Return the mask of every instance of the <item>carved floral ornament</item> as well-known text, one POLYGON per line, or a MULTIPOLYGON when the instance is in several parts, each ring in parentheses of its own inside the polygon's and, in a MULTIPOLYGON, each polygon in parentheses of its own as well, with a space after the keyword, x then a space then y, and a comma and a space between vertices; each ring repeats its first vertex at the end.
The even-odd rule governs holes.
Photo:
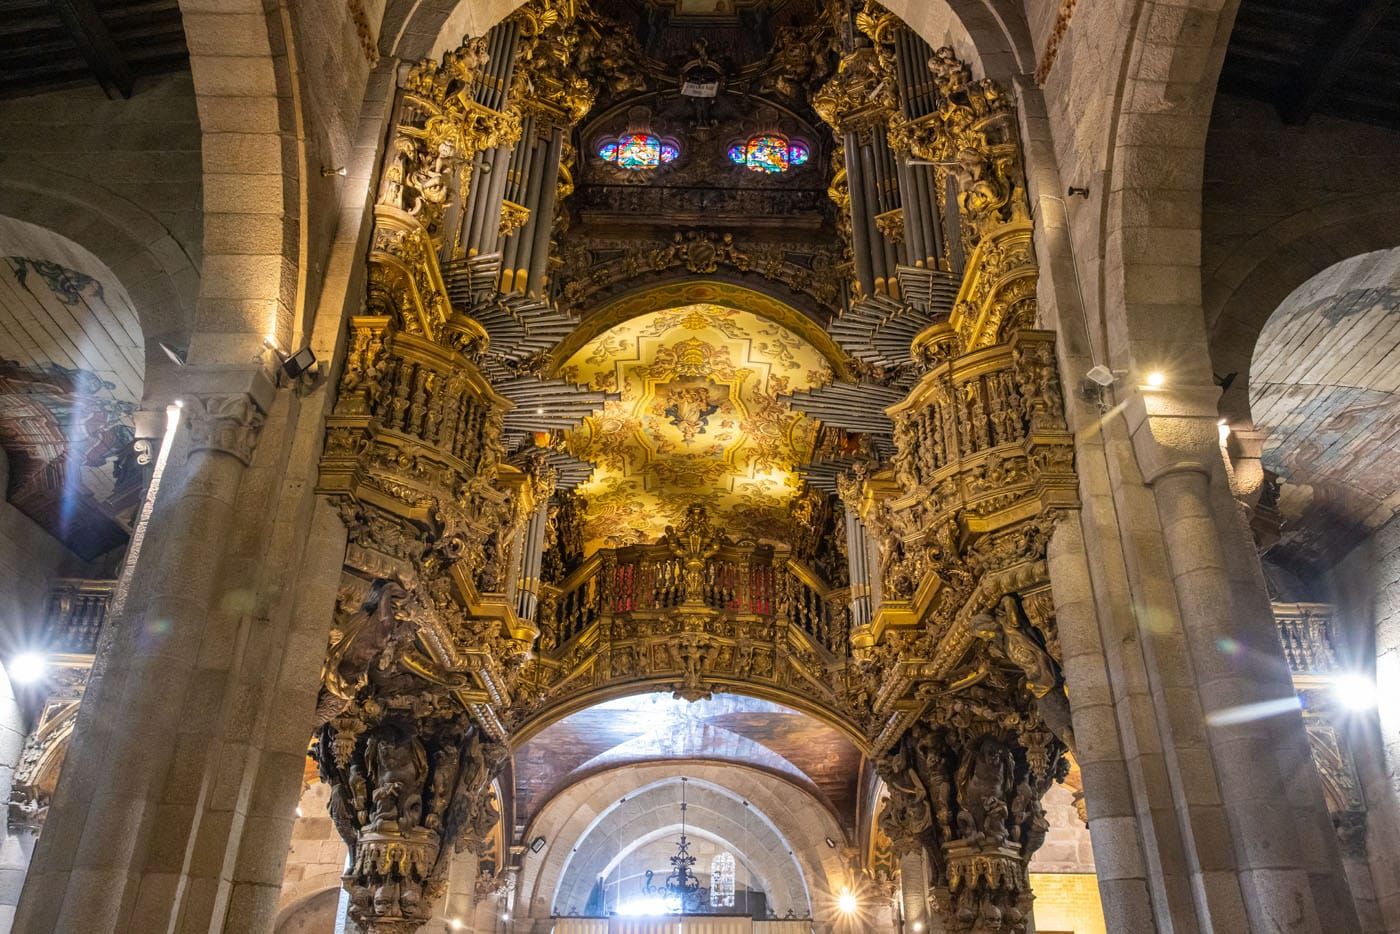
MULTIPOLYGON (((889 73, 890 20, 870 6, 858 24, 871 41, 849 53, 812 103, 835 129, 886 134, 898 151, 953 163, 969 257, 956 311, 914 342, 922 368, 905 398, 888 409, 893 456, 842 477, 839 502, 792 496, 792 541, 777 545, 734 540, 698 498, 655 540, 586 549, 588 505, 554 495, 554 476, 541 457, 507 462, 502 426, 510 406, 478 364, 488 341, 479 306, 450 301, 439 260, 452 246, 443 226, 476 152, 515 141, 523 115, 488 108, 469 93, 487 62, 479 39, 410 74, 396 143, 386 160, 370 255, 365 313, 351 318, 346 361, 327 429, 319 490, 335 499, 349 531, 342 590, 323 676, 315 758, 332 791, 331 814, 353 857, 345 878, 353 918, 371 933, 415 931, 430 914, 454 848, 482 848, 499 819, 490 787, 506 760, 506 744, 563 706, 661 684, 685 699, 731 689, 783 701, 840 726, 877 760, 891 797, 881 824, 896 850, 929 852, 938 906, 954 930, 1024 931, 1030 898, 1026 864, 1046 832, 1040 796, 1060 774, 1071 737, 1045 554, 1056 521, 1077 508, 1075 476, 1051 334, 1033 330, 1035 272, 1011 102, 941 51, 932 65, 943 107, 915 122, 901 118, 889 73), (529 520, 543 508, 552 516, 537 612, 524 619, 515 600, 529 520), (854 528, 869 540, 869 573, 834 574, 805 543, 836 538, 847 559, 860 543, 833 528, 854 528), (852 611, 858 599, 875 605, 865 617, 852 611)), ((692 232, 601 271, 583 293, 664 269, 705 276, 725 267, 748 270, 837 302, 834 257, 804 269, 710 233, 692 232)), ((525 43, 514 80, 544 101, 532 116, 569 121, 588 100, 566 58, 578 45, 573 4, 535 3, 520 14, 525 43)), ((687 370, 657 409, 683 445, 718 429, 715 391, 687 370)), ((210 443, 236 445, 239 417, 231 411, 210 443)), ((499 205, 502 228, 529 223, 523 205, 499 205)), ((694 368, 700 347, 675 345, 677 366, 694 368)), ((894 239, 904 217, 885 213, 880 231, 894 239)))

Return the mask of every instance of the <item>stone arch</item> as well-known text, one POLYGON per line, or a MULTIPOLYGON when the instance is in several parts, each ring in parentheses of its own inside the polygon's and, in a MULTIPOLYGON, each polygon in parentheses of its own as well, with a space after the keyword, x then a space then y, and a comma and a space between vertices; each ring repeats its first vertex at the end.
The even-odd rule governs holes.
POLYGON ((1250 389, 1252 362, 1264 329, 1283 304, 1310 279, 1347 258, 1400 245, 1400 208, 1396 208, 1396 195, 1330 201, 1280 221, 1249 240, 1230 257, 1228 267, 1217 268, 1205 278, 1206 318, 1211 326, 1211 359, 1215 374, 1237 373, 1220 402, 1221 414, 1233 424, 1254 425, 1250 389))
POLYGON ((1385 525, 1400 509, 1395 490, 1400 487, 1400 386, 1394 375, 1400 367, 1400 353, 1389 335, 1400 318, 1400 247, 1357 255, 1328 266, 1288 294, 1262 326, 1250 365, 1256 377, 1248 392, 1256 424, 1267 433, 1262 455, 1265 466, 1288 482, 1279 507, 1285 511, 1284 542, 1290 555, 1304 543, 1305 565, 1321 566, 1350 543, 1385 525), (1292 486, 1311 490, 1303 500, 1288 493, 1292 486))
MULTIPOLYGON (((989 76, 1003 81, 1034 70, 1034 52, 1023 8, 1014 0, 946 0, 942 4, 919 0, 890 0, 884 5, 933 46, 953 45, 964 59, 989 76)), ((438 55, 459 43, 465 35, 480 35, 521 5, 520 0, 388 0, 380 34, 380 51, 407 61, 438 55)))
POLYGON ((232 0, 214 8, 194 0, 182 0, 181 7, 202 130, 204 237, 200 307, 190 347, 191 363, 244 364, 257 357, 268 334, 287 346, 306 324, 300 319, 304 300, 304 151, 300 144, 301 102, 295 75, 295 51, 284 10, 251 0, 232 0))
MULTIPOLYGON (((708 840, 723 848, 732 857, 732 852, 741 848, 733 841, 707 830, 687 824, 683 828, 681 824, 672 822, 654 829, 635 839, 615 855, 604 868, 603 875, 632 853, 652 843, 677 833, 684 829, 687 835, 708 840)), ((747 868, 761 884, 764 891, 771 889, 770 875, 754 871, 751 864, 747 868)))
POLYGON ((141 207, 98 186, 35 165, 9 166, 0 178, 0 215, 39 227, 75 245, 93 261, 94 268, 82 270, 121 287, 140 320, 147 365, 161 366, 167 361, 157 344, 161 341, 182 349, 189 340, 200 282, 200 271, 169 230, 141 207))
MULTIPOLYGON (((1116 66, 1120 80, 1107 117, 1103 213, 1099 241, 1106 251, 1100 269, 1099 298, 1108 353, 1113 366, 1130 370, 1130 382, 1150 368, 1171 367, 1178 383, 1210 388, 1204 329, 1190 324, 1201 321, 1200 238, 1204 143, 1220 70, 1239 0, 1197 0, 1181 5, 1145 0, 1130 12, 1116 66), (1122 321, 1112 320, 1117 309, 1122 309, 1122 321), (1160 359, 1169 345, 1172 359, 1160 359)), ((1091 177, 1093 166, 1083 166, 1084 178, 1091 177)))
POLYGON ((337 878, 333 886, 308 894, 279 912, 272 929, 275 934, 327 934, 334 929, 337 916, 341 889, 337 878))
POLYGON ((610 298, 598 306, 586 311, 578 325, 551 353, 557 365, 562 365, 592 340, 621 323, 649 313, 693 304, 710 303, 750 313, 783 326, 815 348, 839 375, 849 375, 846 359, 812 309, 779 297, 766 288, 752 288, 729 281, 702 277, 688 276, 679 279, 657 283, 654 279, 647 285, 610 298))
MULTIPOLYGON (((678 780, 655 785, 642 794, 629 796, 626 804, 614 809, 577 842, 577 852, 571 853, 559 878, 552 902, 556 912, 585 903, 594 879, 608 876, 628 855, 659 839, 680 833, 681 825, 674 817, 678 780)), ((794 856, 789 856, 789 845, 775 833, 744 826, 733 812, 744 808, 734 796, 721 792, 711 792, 710 797, 721 797, 732 802, 727 814, 705 803, 704 787, 691 788, 685 831, 689 836, 709 840, 737 855, 780 914, 790 908, 802 915, 811 909, 804 872, 794 856)))
MULTIPOLYGON (((643 679, 622 678, 593 685, 587 690, 549 704, 515 727, 511 735, 513 745, 517 748, 530 740, 546 728, 572 714, 604 702, 631 696, 659 692, 670 692, 674 686, 674 676, 643 679)), ((862 730, 842 712, 813 698, 779 686, 707 676, 707 683, 727 692, 781 704, 815 719, 838 730, 863 754, 869 755, 868 742, 862 730)))
MULTIPOLYGON (((519 879, 520 911, 535 915, 542 910, 546 913, 569 854, 559 851, 584 837, 621 799, 653 786, 676 780, 677 761, 659 761, 630 765, 592 775, 571 785, 566 796, 557 796, 544 806, 525 832, 525 840, 543 836, 548 841, 538 854, 526 854, 519 879)), ((784 782, 754 780, 753 770, 741 764, 698 761, 684 764, 688 779, 726 790, 747 801, 771 822, 776 831, 791 844, 790 848, 803 871, 814 912, 821 912, 846 882, 846 869, 837 850, 826 845, 826 838, 841 840, 845 837, 834 817, 806 794, 793 794, 794 787, 784 782)))

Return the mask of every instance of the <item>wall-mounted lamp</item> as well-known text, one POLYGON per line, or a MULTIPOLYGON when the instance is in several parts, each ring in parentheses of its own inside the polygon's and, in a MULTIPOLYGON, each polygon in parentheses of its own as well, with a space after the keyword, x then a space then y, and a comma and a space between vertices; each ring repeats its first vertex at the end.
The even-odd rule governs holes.
POLYGON ((1080 386, 1080 396, 1086 401, 1095 405, 1101 414, 1107 413, 1109 407, 1106 393, 1116 380, 1114 373, 1106 366, 1099 364, 1094 366, 1086 372, 1080 386))
POLYGON ((179 350, 164 341, 157 341, 159 347, 171 362, 180 367, 186 366, 186 359, 185 352, 179 350))
POLYGON ((532 853, 538 853, 546 846, 546 838, 541 835, 536 837, 529 843, 529 848, 532 853))
POLYGON ((1077 196, 1085 199, 1089 198, 1090 190, 1088 187, 1069 186, 1067 190, 1067 196, 1077 196))
POLYGON ((323 177, 339 176, 343 177, 347 175, 347 169, 344 165, 339 167, 322 167, 321 172, 323 177))
POLYGON ((275 354, 280 363, 280 372, 293 381, 308 373, 314 381, 319 369, 314 352, 309 347, 305 347, 290 355, 283 354, 273 339, 269 336, 264 338, 264 346, 275 354))

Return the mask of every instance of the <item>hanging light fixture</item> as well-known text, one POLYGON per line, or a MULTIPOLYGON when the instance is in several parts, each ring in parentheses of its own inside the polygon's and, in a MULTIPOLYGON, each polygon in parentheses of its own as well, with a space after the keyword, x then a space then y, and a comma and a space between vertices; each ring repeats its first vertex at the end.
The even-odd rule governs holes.
POLYGON ((681 830, 676 853, 670 859, 671 870, 661 887, 652 886, 653 873, 647 872, 647 882, 643 889, 643 902, 649 904, 665 904, 665 913, 678 914, 703 913, 708 903, 708 889, 701 886, 693 868, 697 860, 689 851, 687 816, 688 805, 686 793, 688 778, 682 777, 681 830))

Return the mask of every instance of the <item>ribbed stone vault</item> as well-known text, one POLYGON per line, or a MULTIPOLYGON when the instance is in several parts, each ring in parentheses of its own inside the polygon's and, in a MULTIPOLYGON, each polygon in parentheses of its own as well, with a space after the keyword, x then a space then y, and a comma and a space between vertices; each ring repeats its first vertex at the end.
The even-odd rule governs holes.
MULTIPOLYGON (((800 916, 810 912, 803 874, 788 843, 777 831, 769 819, 732 790, 696 781, 686 781, 687 834, 715 840, 746 864, 769 899, 769 906, 781 914, 791 909, 800 916)), ((557 914, 585 904, 596 879, 606 876, 628 854, 660 836, 678 837, 682 780, 677 776, 624 799, 604 814, 575 845, 566 862, 554 902, 557 914)), ((668 867, 660 865, 654 867, 659 885, 668 867)))
POLYGON ((585 904, 594 882, 620 855, 679 829, 680 778, 687 778, 688 825, 699 829, 701 836, 725 843, 764 888, 771 908, 822 917, 833 910, 834 896, 847 882, 838 851, 845 837, 835 816, 807 791, 770 772, 731 763, 671 760, 635 764, 590 775, 553 796, 527 828, 524 839, 546 838, 540 853, 526 853, 519 881, 518 909, 538 919, 585 904))

